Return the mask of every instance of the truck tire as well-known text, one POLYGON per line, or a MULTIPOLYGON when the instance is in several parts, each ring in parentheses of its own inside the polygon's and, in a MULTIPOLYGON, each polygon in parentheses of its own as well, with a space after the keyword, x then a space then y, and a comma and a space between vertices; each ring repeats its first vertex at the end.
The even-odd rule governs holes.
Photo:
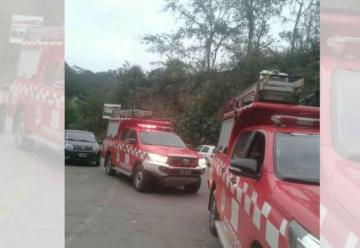
POLYGON ((26 135, 26 125, 25 123, 24 112, 22 111, 17 114, 14 125, 14 129, 15 143, 18 148, 22 150, 30 150, 33 146, 33 141, 27 138, 26 135))
POLYGON ((210 196, 210 206, 209 223, 209 227, 210 231, 213 236, 217 237, 217 233, 215 225, 215 221, 219 220, 219 218, 216 205, 215 196, 215 195, 214 191, 213 190, 210 196))
POLYGON ((146 192, 149 190, 150 182, 150 177, 145 170, 144 170, 142 165, 138 165, 136 168, 132 180, 133 178, 133 183, 135 190, 139 191, 140 192, 146 192))
POLYGON ((108 155, 105 160, 105 170, 107 175, 112 176, 116 175, 116 171, 112 168, 111 155, 108 155))
POLYGON ((197 182, 186 185, 184 187, 185 192, 189 193, 194 194, 198 192, 201 186, 201 178, 199 178, 197 182))

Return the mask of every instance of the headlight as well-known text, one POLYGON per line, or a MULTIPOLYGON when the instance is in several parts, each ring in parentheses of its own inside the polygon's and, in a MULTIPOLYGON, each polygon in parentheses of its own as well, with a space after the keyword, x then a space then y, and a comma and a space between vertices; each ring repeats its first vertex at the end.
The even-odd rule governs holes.
POLYGON ((320 247, 320 240, 311 234, 295 221, 291 221, 288 227, 289 239, 289 246, 292 248, 315 248, 320 247))
POLYGON ((155 162, 166 163, 168 158, 169 157, 153 153, 149 153, 147 154, 149 159, 155 162))
POLYGON ((65 149, 68 150, 73 150, 73 145, 69 144, 65 144, 65 149))
POLYGON ((204 158, 200 158, 198 161, 198 165, 202 167, 207 167, 207 160, 204 158))

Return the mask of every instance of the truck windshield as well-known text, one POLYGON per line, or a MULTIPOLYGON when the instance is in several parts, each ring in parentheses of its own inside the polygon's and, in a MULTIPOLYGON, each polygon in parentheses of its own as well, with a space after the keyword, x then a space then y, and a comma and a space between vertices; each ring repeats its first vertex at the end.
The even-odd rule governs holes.
POLYGON ((96 142, 96 139, 93 133, 89 132, 79 131, 66 131, 65 135, 65 139, 69 141, 73 141, 90 142, 96 142))
POLYGON ((142 144, 147 145, 155 145, 162 146, 177 147, 181 148, 186 147, 186 146, 179 136, 178 136, 174 133, 170 132, 152 131, 144 131, 140 132, 140 137, 142 144))
POLYGON ((277 133, 275 137, 275 169, 279 177, 284 180, 300 183, 315 184, 319 184, 320 178, 320 144, 319 135, 288 133, 277 133))

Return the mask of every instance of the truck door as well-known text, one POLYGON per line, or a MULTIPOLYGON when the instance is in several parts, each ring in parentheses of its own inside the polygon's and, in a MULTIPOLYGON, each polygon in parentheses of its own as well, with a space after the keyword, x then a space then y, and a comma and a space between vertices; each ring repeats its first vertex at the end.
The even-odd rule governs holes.
MULTIPOLYGON (((261 222, 262 214, 261 212, 262 208, 258 204, 259 193, 263 197, 261 180, 242 176, 236 176, 230 172, 228 172, 228 176, 226 180, 225 195, 226 208, 224 217, 227 219, 230 227, 236 235, 239 243, 244 247, 250 247, 252 240, 262 240, 264 237, 261 225, 265 224, 261 222)), ((264 133, 256 131, 247 131, 240 134, 233 149, 230 154, 231 160, 243 158, 256 159, 258 166, 256 174, 260 174, 265 154, 265 137, 264 133)))
POLYGON ((131 129, 130 129, 126 139, 127 146, 126 161, 127 168, 131 169, 135 167, 134 166, 136 162, 138 157, 137 152, 138 142, 137 133, 135 130, 131 129))
POLYGON ((116 167, 120 167, 124 169, 126 168, 126 155, 125 157, 126 151, 126 139, 129 132, 129 129, 123 129, 118 137, 117 142, 118 140, 116 148, 114 148, 115 151, 111 153, 115 156, 113 159, 113 161, 116 167))

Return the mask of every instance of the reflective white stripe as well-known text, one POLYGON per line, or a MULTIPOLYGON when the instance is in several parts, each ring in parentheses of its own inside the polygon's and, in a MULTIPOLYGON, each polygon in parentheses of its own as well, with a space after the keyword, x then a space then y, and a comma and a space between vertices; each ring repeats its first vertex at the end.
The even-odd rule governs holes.
POLYGON ((357 247, 358 239, 358 238, 355 234, 351 232, 348 236, 345 246, 345 248, 353 248, 357 247))
POLYGON ((245 182, 243 186, 243 189, 244 193, 247 193, 248 188, 248 184, 245 182))
POLYGON ((251 200, 249 196, 245 195, 245 209, 248 215, 250 212, 250 206, 251 200))
POLYGON ((242 200, 242 189, 241 188, 237 188, 237 193, 236 197, 237 201, 241 204, 242 200))
POLYGON ((268 218, 271 208, 271 206, 266 202, 264 202, 262 209, 261 213, 262 211, 262 214, 266 217, 264 218, 268 218))
POLYGON ((286 225, 287 227, 288 221, 285 219, 283 219, 280 227, 280 233, 283 234, 281 235, 285 237, 286 229, 286 225))
POLYGON ((257 229, 260 230, 260 218, 261 214, 259 213, 261 213, 258 207, 255 206, 254 208, 253 217, 253 222, 257 229))
POLYGON ((238 229, 238 220, 239 210, 239 206, 236 200, 234 199, 232 199, 231 208, 231 223, 235 231, 239 230, 238 229))
POLYGON ((252 198, 251 199, 253 203, 256 203, 257 197, 257 192, 255 191, 253 191, 252 198))
POLYGON ((278 246, 279 232, 272 223, 268 220, 267 219, 266 226, 266 240, 272 248, 277 248, 278 246))

